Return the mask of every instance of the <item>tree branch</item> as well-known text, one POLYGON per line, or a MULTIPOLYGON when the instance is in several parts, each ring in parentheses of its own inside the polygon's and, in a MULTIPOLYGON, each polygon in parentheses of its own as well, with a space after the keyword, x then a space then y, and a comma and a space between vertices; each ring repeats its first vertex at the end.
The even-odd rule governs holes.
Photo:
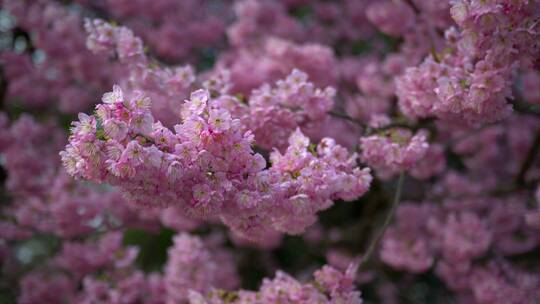
POLYGON ((405 176, 404 172, 401 172, 398 179, 397 186, 394 196, 392 204, 387 214, 381 227, 376 233, 374 237, 371 241, 364 255, 362 256, 359 267, 360 268, 369 260, 389 225, 398 206, 401 199, 401 195, 403 186, 404 176, 405 176))
POLYGON ((334 111, 329 111, 328 114, 335 117, 343 119, 356 124, 362 127, 365 127, 363 123, 362 122, 351 117, 345 114, 334 111))
POLYGON ((420 10, 417 5, 412 1, 414 0, 404 0, 405 3, 410 6, 417 16, 418 15, 420 14, 420 10))
POLYGON ((516 177, 515 184, 519 186, 521 186, 525 185, 525 181, 526 175, 530 167, 532 166, 537 155, 540 150, 540 130, 536 135, 532 144, 524 160, 516 177))
POLYGON ((512 101, 508 100, 512 105, 515 111, 523 114, 527 114, 531 115, 540 116, 540 109, 537 105, 533 105, 523 102, 518 101, 516 100, 512 101))

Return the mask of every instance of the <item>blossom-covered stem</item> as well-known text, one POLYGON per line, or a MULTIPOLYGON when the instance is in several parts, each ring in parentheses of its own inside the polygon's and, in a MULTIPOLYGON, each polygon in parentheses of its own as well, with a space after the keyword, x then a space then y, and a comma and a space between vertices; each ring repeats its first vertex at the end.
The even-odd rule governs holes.
POLYGON ((516 177, 516 185, 521 186, 525 184, 525 180, 526 174, 528 170, 532 165, 537 155, 540 150, 540 132, 538 132, 535 137, 533 142, 528 152, 526 157, 523 162, 521 166, 518 174, 516 177))
POLYGON ((405 173, 402 171, 399 176, 396 189, 391 207, 386 216, 382 225, 376 233, 369 245, 365 253, 362 257, 360 263, 359 269, 361 269, 370 258, 378 244, 383 235, 385 231, 388 227, 399 204, 401 197, 402 190, 405 173))

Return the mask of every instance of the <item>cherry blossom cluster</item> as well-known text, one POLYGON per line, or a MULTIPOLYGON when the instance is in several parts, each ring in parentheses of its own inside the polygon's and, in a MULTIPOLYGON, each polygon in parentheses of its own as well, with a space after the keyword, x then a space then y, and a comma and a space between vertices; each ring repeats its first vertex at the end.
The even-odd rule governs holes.
POLYGON ((360 139, 360 146, 362 151, 361 156, 362 161, 373 167, 381 178, 388 178, 398 173, 412 169, 426 154, 429 148, 425 132, 420 131, 416 134, 412 134, 412 132, 406 129, 392 129, 386 132, 388 134, 367 136, 360 139))
POLYGON ((418 67, 411 68, 398 80, 397 91, 401 110, 409 117, 423 117, 434 116, 447 120, 459 120, 471 125, 499 120, 508 115, 512 109, 507 100, 512 97, 511 86, 515 69, 520 65, 529 66, 538 54, 538 8, 540 4, 538 1, 518 1, 510 3, 506 1, 453 1, 451 9, 452 16, 460 30, 451 27, 445 33, 448 49, 441 53, 431 55, 418 67))
POLYGON ((374 28, 367 19, 365 12, 366 8, 375 1, 369 0, 364 1, 344 0, 330 2, 318 0, 307 2, 302 0, 296 1, 242 0, 235 2, 233 9, 236 19, 227 29, 227 37, 235 47, 242 46, 251 46, 261 42, 267 37, 276 37, 296 42, 311 41, 322 44, 334 45, 342 41, 350 42, 355 40, 369 38, 375 34, 374 28), (299 19, 291 16, 290 11, 300 11, 307 7, 310 11, 299 19))
POLYGON ((339 303, 360 304, 362 301, 360 294, 354 287, 354 279, 357 268, 355 264, 351 264, 344 273, 330 266, 326 265, 319 270, 315 271, 314 276, 315 281, 312 283, 301 283, 286 273, 278 272, 273 280, 265 279, 257 292, 241 290, 237 292, 230 292, 219 290, 212 290, 205 295, 195 291, 190 291, 189 296, 190 304, 200 304, 251 303, 297 303, 301 304, 314 303, 339 303))
POLYGON ((476 303, 526 303, 530 300, 539 297, 538 290, 540 280, 531 273, 511 265, 507 259, 513 256, 527 252, 538 246, 540 241, 537 230, 524 221, 526 215, 531 214, 519 196, 502 199, 467 198, 457 201, 448 199, 441 207, 429 203, 417 204, 404 204, 399 207, 396 224, 387 231, 381 247, 381 259, 393 268, 406 270, 413 273, 421 273, 433 268, 437 276, 441 278, 449 288, 464 298, 469 298, 476 303), (490 256, 496 251, 495 257, 490 256))
POLYGON ((289 146, 284 156, 275 150, 271 155, 272 166, 266 170, 266 161, 262 155, 253 152, 251 147, 254 142, 253 134, 248 130, 224 108, 219 108, 220 98, 211 98, 208 91, 200 90, 193 92, 182 108, 182 123, 174 126, 174 132, 155 120, 150 111, 151 101, 137 91, 126 95, 119 86, 115 86, 113 91, 105 94, 94 115, 79 114, 79 121, 74 122, 70 142, 60 154, 67 172, 75 177, 118 186, 129 200, 141 205, 160 206, 178 206, 188 215, 207 219, 218 218, 238 232, 255 237, 259 230, 272 229, 288 233, 299 233, 316 220, 316 213, 331 206, 333 199, 352 200, 367 192, 371 179, 368 169, 358 169, 355 156, 329 138, 324 139, 316 146, 310 145, 310 141, 299 129, 289 137, 289 146))
POLYGON ((238 47, 223 55, 216 64, 215 70, 218 72, 223 69, 228 69, 231 73, 232 91, 247 94, 252 90, 268 82, 273 82, 283 78, 296 68, 306 72, 311 80, 317 85, 324 86, 335 84, 338 77, 337 72, 332 68, 336 63, 336 59, 331 49, 320 44, 310 43, 299 44, 278 38, 272 37, 250 47, 238 47), (246 67, 255 72, 252 76, 245 73, 246 67))
MULTIPOLYGON (((117 229, 120 225, 154 230, 159 227, 160 214, 155 212, 140 212, 124 201, 119 193, 103 188, 74 181, 62 168, 56 152, 62 145, 65 134, 54 124, 40 124, 28 116, 22 116, 10 126, 4 125, 0 137, 9 141, 10 145, 4 146, 0 151, 0 155, 6 163, 5 167, 8 177, 6 184, 13 199, 13 204, 3 207, 4 218, 1 222, 6 229, 1 236, 8 240, 28 237, 32 232, 49 233, 64 238, 82 237, 104 228, 117 229)), ((190 222, 176 217, 177 225, 187 226, 190 222)))
POLYGON ((71 113, 87 110, 104 89, 112 84, 111 79, 115 74, 114 70, 110 69, 105 58, 93 55, 85 46, 85 35, 80 25, 82 21, 81 15, 75 12, 66 10, 60 5, 55 2, 41 0, 37 1, 28 1, 6 0, 3 4, 8 11, 17 19, 19 27, 31 32, 32 40, 24 42, 26 49, 2 52, 0 59, 5 70, 6 75, 9 79, 7 90, 9 96, 19 101, 22 105, 32 108, 45 109, 54 103, 60 112, 71 113))
POLYGON ((227 35, 231 43, 236 46, 253 44, 258 43, 260 39, 268 35, 277 37, 298 39, 303 34, 302 31, 303 30, 297 20, 287 15, 286 11, 287 7, 283 3, 270 1, 263 1, 245 0, 235 2, 233 9, 237 20, 227 29, 227 35))
POLYGON ((28 115, 23 115, 16 121, 10 124, 9 119, 5 113, 0 113, 0 150, 3 160, 3 167, 9 174, 5 185, 8 190, 15 195, 41 194, 49 190, 56 173, 58 162, 57 156, 55 152, 65 144, 65 139, 66 133, 57 127, 53 122, 49 122, 42 124, 37 123, 33 117, 28 115))
MULTIPOLYGON (((242 119, 255 134, 258 145, 265 149, 284 148, 288 135, 298 126, 308 127, 310 133, 316 133, 321 126, 312 122, 323 120, 324 116, 333 106, 334 89, 330 87, 323 89, 316 88, 314 83, 330 84, 334 82, 334 76, 327 72, 334 60, 330 50, 317 46, 297 46, 281 40, 271 39, 266 44, 269 60, 267 67, 272 69, 267 72, 257 72, 256 75, 267 75, 260 79, 246 76, 243 72, 238 76, 237 71, 244 71, 246 64, 252 67, 261 63, 260 54, 250 51, 251 57, 245 64, 235 56, 231 67, 226 61, 217 64, 217 68, 205 79, 199 79, 202 85, 215 95, 225 95, 231 92, 240 92, 250 94, 248 111, 233 97, 222 97, 221 101, 235 117, 247 116, 242 119), (266 82, 276 80, 276 88, 272 89, 266 82), (291 68, 294 66, 305 68, 305 72, 291 68), (239 76, 250 82, 247 86, 239 76), (314 82, 308 82, 308 74, 314 82)), ((152 99, 152 113, 167 126, 173 125, 180 114, 183 100, 198 79, 190 66, 183 66, 172 69, 165 67, 154 67, 144 51, 141 39, 135 36, 132 31, 125 27, 119 27, 100 20, 87 20, 85 26, 89 35, 87 42, 90 49, 100 54, 117 56, 121 64, 127 67, 129 75, 126 85, 143 92, 152 99)))
POLYGON ((66 302, 89 303, 105 302, 110 303, 134 303, 140 301, 146 301, 146 303, 165 303, 166 296, 163 292, 163 281, 159 274, 155 273, 147 275, 131 266, 137 255, 137 248, 122 246, 122 235, 118 233, 107 233, 94 242, 90 241, 86 243, 64 243, 60 252, 46 267, 28 274, 22 278, 21 283, 23 292, 19 298, 20 303, 33 303, 37 302, 50 303, 66 302), (78 288, 79 283, 82 287, 78 288))
MULTIPOLYGON (((533 252, 539 246, 538 229, 538 189, 533 203, 527 200, 527 196, 520 192, 496 193, 504 186, 496 183, 516 177, 520 170, 519 165, 527 156, 527 152, 534 143, 532 135, 539 130, 538 120, 528 117, 515 117, 504 124, 491 126, 481 130, 474 136, 465 137, 459 136, 452 150, 461 155, 469 174, 465 176, 454 171, 448 171, 438 184, 432 188, 427 196, 430 200, 420 203, 412 202, 404 203, 399 207, 395 224, 388 229, 382 243, 380 255, 382 261, 394 268, 413 273, 422 273, 433 271, 461 300, 476 303, 525 303, 539 297, 537 289, 540 282, 531 269, 524 268, 509 262, 517 256, 533 252)), ((536 170, 525 176, 525 180, 536 179, 540 173, 536 170)))
POLYGON ((21 303, 209 304, 278 303, 412 303, 515 304, 540 302, 540 36, 540 0, 204 0, 0 0, 0 265, 0 300, 21 303))
POLYGON ((288 135, 300 126, 311 131, 322 128, 320 122, 327 118, 327 114, 332 108, 334 104, 335 89, 328 87, 323 90, 315 87, 313 83, 309 82, 307 74, 295 69, 283 80, 277 80, 275 89, 265 85, 253 91, 249 99, 249 112, 246 120, 250 130, 254 133, 258 146, 267 149, 277 148, 282 149, 286 147, 288 135))
POLYGON ((101 56, 118 57, 118 63, 125 71, 126 77, 119 78, 127 85, 135 90, 144 91, 145 94, 153 99, 153 112, 164 124, 171 125, 176 122, 183 100, 188 97, 196 78, 193 68, 189 65, 170 67, 161 66, 146 55, 142 40, 133 33, 129 28, 116 26, 99 19, 85 20, 85 29, 88 35, 86 43, 89 49, 101 56))
POLYGON ((286 273, 278 271, 274 280, 265 279, 258 292, 244 290, 231 291, 238 284, 231 253, 219 245, 219 238, 210 237, 203 239, 183 233, 174 236, 174 244, 169 250, 169 258, 163 275, 156 273, 145 274, 131 266, 138 253, 136 247, 122 247, 120 233, 107 233, 95 241, 79 242, 66 242, 48 266, 52 271, 36 271, 24 276, 21 283, 24 291, 19 299, 22 303, 31 303, 35 301, 43 301, 52 303, 60 301, 76 301, 80 303, 94 303, 102 301, 109 303, 132 303, 141 301, 147 303, 266 303, 274 301, 292 301, 296 303, 361 303, 360 292, 356 291, 354 284, 357 265, 353 263, 343 272, 327 265, 314 273, 315 283, 301 283, 286 273), (79 290, 76 286, 77 282, 83 287, 79 290), (61 270, 69 270, 68 274, 61 270))
POLYGON ((109 0, 104 2, 98 2, 100 9, 106 11, 116 20, 120 21, 130 28, 148 44, 152 46, 157 56, 168 61, 190 60, 195 62, 198 49, 212 46, 219 45, 224 36, 225 24, 223 17, 230 13, 227 6, 219 1, 209 1, 209 3, 193 0, 182 1, 168 0, 160 0, 149 5, 148 1, 142 0, 127 1, 123 0, 109 0))
POLYGON ((238 287, 239 280, 237 276, 233 256, 230 252, 219 246, 219 243, 215 244, 215 240, 209 239, 203 240, 197 237, 184 233, 174 236, 174 245, 169 250, 169 258, 165 268, 164 279, 164 284, 167 294, 169 303, 179 303, 187 301, 190 292, 197 292, 206 293, 212 288, 230 290, 238 287))
POLYGON ((32 231, 42 233, 50 233, 63 238, 83 237, 103 229, 115 230, 121 227, 130 227, 154 231, 159 229, 159 223, 171 228, 181 230, 192 230, 200 224, 180 214, 173 208, 161 210, 140 210, 135 206, 126 202, 118 192, 103 187, 75 181, 62 169, 57 153, 65 142, 65 133, 53 123, 39 123, 29 116, 22 116, 9 126, 6 115, 1 115, 3 129, 0 133, 0 156, 5 163, 4 168, 7 172, 8 178, 5 184, 14 203, 3 207, 4 218, 0 221, 4 228, 1 236, 7 240, 12 240, 29 237, 32 231))

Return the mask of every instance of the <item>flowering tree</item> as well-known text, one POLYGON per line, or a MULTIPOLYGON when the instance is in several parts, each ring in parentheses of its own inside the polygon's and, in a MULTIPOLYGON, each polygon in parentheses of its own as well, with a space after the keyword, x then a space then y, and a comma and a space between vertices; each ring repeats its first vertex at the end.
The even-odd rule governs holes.
POLYGON ((342 0, 336 1, 310 0, 156 0, 2 0, 0 14, 0 161, 1 169, 0 266, 0 303, 140 303, 161 304, 324 303, 345 304, 372 303, 540 303, 540 4, 539 0, 342 0))

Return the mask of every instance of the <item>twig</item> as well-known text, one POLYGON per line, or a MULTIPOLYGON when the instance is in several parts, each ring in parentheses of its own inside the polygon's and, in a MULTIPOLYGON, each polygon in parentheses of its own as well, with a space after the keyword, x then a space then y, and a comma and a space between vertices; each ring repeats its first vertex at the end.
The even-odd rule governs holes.
POLYGON ((345 114, 334 111, 327 112, 332 116, 346 120, 354 123, 362 127, 364 127, 364 124, 360 121, 353 118, 345 114))
POLYGON ((433 119, 426 119, 414 124, 409 122, 397 121, 386 125, 379 128, 372 128, 368 127, 362 122, 351 117, 346 114, 340 113, 335 111, 331 111, 327 113, 332 116, 352 122, 356 124, 361 127, 365 128, 366 132, 366 135, 370 135, 380 131, 383 131, 395 128, 402 128, 409 129, 413 131, 416 131, 423 128, 428 128, 433 121, 433 119))
POLYGON ((361 259, 359 269, 369 260, 389 225, 398 206, 400 201, 403 186, 404 176, 404 172, 401 172, 399 176, 396 190, 394 196, 393 200, 392 205, 386 216, 382 225, 373 238, 370 243, 365 253, 361 259))
POLYGON ((540 116, 540 108, 539 108, 535 105, 528 104, 523 102, 515 101, 511 102, 512 106, 513 104, 513 109, 517 112, 525 114, 535 115, 536 116, 540 116))
POLYGON ((445 142, 444 145, 446 149, 451 149, 451 147, 458 143, 462 141, 470 138, 474 136, 488 128, 492 127, 499 124, 501 122, 491 122, 493 123, 488 123, 481 126, 475 129, 470 131, 468 130, 462 134, 445 142))
POLYGON ((528 172, 529 168, 533 165, 534 161, 540 150, 540 132, 537 132, 537 133, 527 155, 524 160, 516 177, 515 184, 520 186, 525 184, 526 173, 528 172))
POLYGON ((412 8, 416 15, 419 15, 420 14, 420 10, 416 4, 411 0, 404 0, 404 2, 412 8))
POLYGON ((0 68, 0 111, 4 111, 4 108, 6 103, 5 99, 6 97, 8 85, 8 81, 6 75, 5 77, 4 69, 1 65, 0 68))

